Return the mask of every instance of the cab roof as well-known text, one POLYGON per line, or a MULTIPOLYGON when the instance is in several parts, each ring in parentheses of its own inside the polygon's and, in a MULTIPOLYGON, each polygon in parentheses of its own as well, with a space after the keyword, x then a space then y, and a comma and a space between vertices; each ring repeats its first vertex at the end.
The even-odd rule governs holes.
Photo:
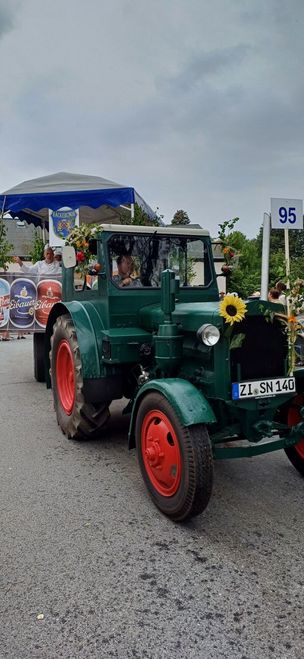
POLYGON ((176 225, 164 226, 149 226, 127 225, 101 224, 100 227, 100 231, 123 233, 163 235, 176 235, 203 236, 210 236, 210 233, 197 225, 195 227, 191 227, 191 225, 183 226, 176 225))

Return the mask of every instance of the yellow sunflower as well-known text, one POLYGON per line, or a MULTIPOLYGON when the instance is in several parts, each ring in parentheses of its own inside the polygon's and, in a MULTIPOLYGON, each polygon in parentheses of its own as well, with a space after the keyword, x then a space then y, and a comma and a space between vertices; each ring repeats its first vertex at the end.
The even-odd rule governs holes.
POLYGON ((247 310, 245 302, 240 298, 235 295, 226 294, 224 298, 220 303, 219 308, 219 312, 221 316, 225 318, 225 322, 231 325, 236 322, 241 322, 244 318, 247 310))

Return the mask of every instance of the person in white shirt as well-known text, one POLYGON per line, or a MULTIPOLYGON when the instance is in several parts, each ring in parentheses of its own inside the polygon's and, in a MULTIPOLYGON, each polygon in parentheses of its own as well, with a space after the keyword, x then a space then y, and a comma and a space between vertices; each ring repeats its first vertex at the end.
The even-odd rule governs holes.
POLYGON ((23 273, 42 275, 47 275, 52 274, 54 275, 61 274, 61 267, 58 261, 54 257, 54 252, 52 248, 47 246, 44 251, 44 260, 37 261, 34 265, 30 265, 24 264, 20 257, 14 257, 14 262, 19 264, 23 273))

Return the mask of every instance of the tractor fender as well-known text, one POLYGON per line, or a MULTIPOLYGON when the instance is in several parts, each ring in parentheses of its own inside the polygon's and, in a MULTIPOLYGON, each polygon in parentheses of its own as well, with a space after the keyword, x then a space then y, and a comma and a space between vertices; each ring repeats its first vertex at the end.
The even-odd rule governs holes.
POLYGON ((186 380, 178 378, 165 378, 158 380, 152 380, 145 383, 140 389, 134 401, 130 422, 128 440, 129 438, 129 448, 135 448, 135 425, 138 409, 141 401, 148 392, 155 391, 161 393, 168 401, 172 406, 183 426, 189 426, 202 423, 207 424, 216 422, 216 418, 210 405, 202 393, 192 384, 186 380))
POLYGON ((60 302, 54 305, 49 315, 46 330, 46 348, 48 359, 48 369, 49 367, 49 360, 50 340, 53 330, 53 326, 59 316, 68 313, 72 319, 75 329, 81 358, 83 377, 88 379, 101 377, 101 336, 102 322, 101 318, 93 304, 89 302, 72 301, 65 303, 60 302))

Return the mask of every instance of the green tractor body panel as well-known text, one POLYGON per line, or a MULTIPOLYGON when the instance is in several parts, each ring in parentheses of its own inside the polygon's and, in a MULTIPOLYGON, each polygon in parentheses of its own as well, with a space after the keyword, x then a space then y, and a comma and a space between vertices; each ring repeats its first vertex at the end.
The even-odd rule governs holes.
POLYGON ((136 416, 140 402, 145 395, 150 392, 159 392, 167 399, 175 411, 178 417, 184 426, 189 426, 197 424, 210 424, 215 422, 216 418, 210 405, 201 392, 197 389, 188 381, 176 378, 165 378, 158 380, 152 380, 145 383, 140 389, 135 399, 131 417, 129 433, 129 446, 134 447, 134 435, 136 416))
MULTIPOLYGON (((191 313, 189 313, 189 303, 180 303, 176 302, 175 309, 172 314, 172 319, 174 323, 178 324, 183 331, 196 333, 198 328, 205 323, 211 323, 219 327, 223 327, 223 321, 219 314, 219 305, 217 296, 217 300, 212 302, 191 302, 191 313)), ((159 304, 158 305, 143 307, 140 311, 140 321, 143 327, 150 331, 157 331, 159 326, 164 321, 164 314, 159 304)))
MULTIPOLYGON (((141 400, 149 391, 158 391, 169 401, 184 425, 207 424, 215 457, 225 457, 230 448, 221 445, 237 439, 247 440, 250 444, 249 456, 261 450, 261 440, 267 435, 270 439, 278 429, 278 411, 296 394, 288 388, 293 386, 288 374, 286 336, 279 321, 266 322, 265 311, 279 311, 280 306, 262 301, 248 300, 245 319, 234 324, 230 334, 219 312, 219 295, 212 254, 210 237, 206 231, 189 227, 136 227, 105 225, 94 239, 96 259, 101 267, 92 289, 88 289, 85 282, 81 290, 75 290, 73 268, 63 269, 63 302, 53 306, 47 327, 48 349, 53 325, 58 315, 67 313, 71 316, 77 337, 85 386, 91 400, 102 400, 106 389, 108 399, 129 398, 128 411, 132 411, 130 430, 131 445, 137 409, 141 400), (125 253, 132 256, 134 268, 130 286, 124 286, 119 279, 117 261, 125 253), (202 339, 203 329, 207 324, 219 333, 219 341, 210 345, 202 339), (249 393, 242 397, 238 392, 247 388, 249 393), (239 346, 231 350, 232 339, 239 346)), ((297 369, 295 374, 298 391, 303 391, 304 369, 297 369)), ((299 440, 289 436, 287 430, 278 448, 299 440)), ((262 451, 273 450, 270 442, 262 451)))
POLYGON ((101 335, 102 321, 98 311, 98 304, 89 301, 85 302, 75 301, 65 303, 66 308, 73 321, 75 328, 80 351, 83 372, 84 378, 97 378, 101 376, 101 361, 100 357, 101 351, 101 335))
POLYGON ((53 307, 49 317, 46 333, 49 337, 52 332, 52 327, 58 315, 69 314, 72 318, 76 333, 80 351, 83 373, 85 378, 97 378, 101 376, 101 361, 100 357, 101 351, 101 334, 102 320, 98 313, 98 304, 93 304, 89 302, 78 301, 59 303, 53 307))

